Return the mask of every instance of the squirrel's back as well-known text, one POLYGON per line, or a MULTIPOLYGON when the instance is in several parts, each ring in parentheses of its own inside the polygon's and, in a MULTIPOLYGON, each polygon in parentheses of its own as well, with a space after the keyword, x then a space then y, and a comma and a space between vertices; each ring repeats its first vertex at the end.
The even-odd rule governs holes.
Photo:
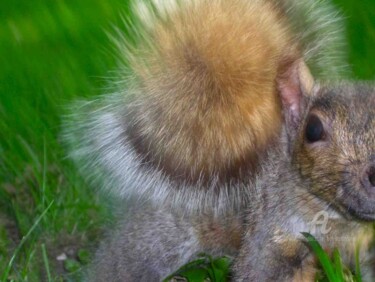
POLYGON ((69 127, 75 130, 67 135, 73 146, 73 157, 83 160, 84 173, 102 175, 113 189, 117 189, 125 196, 138 196, 180 204, 191 199, 202 202, 191 206, 228 206, 227 202, 233 202, 242 197, 241 179, 256 171, 258 161, 279 133, 281 125, 281 108, 277 92, 276 77, 282 75, 287 66, 299 60, 307 62, 316 76, 337 75, 344 62, 339 56, 334 59, 335 47, 340 41, 340 35, 331 31, 339 31, 340 26, 328 1, 300 0, 253 0, 222 0, 154 1, 134 2, 132 10, 136 19, 128 22, 129 30, 134 36, 131 41, 122 36, 116 41, 123 66, 119 76, 121 81, 118 93, 108 96, 98 103, 78 109, 81 114, 75 114, 69 127))

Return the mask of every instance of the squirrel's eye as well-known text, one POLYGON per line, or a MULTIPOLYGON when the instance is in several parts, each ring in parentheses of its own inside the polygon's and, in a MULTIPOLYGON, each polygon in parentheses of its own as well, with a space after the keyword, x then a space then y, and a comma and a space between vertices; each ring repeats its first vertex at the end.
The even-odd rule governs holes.
POLYGON ((308 119, 305 133, 307 141, 310 142, 316 142, 324 138, 324 129, 323 124, 319 118, 315 115, 311 115, 308 119))

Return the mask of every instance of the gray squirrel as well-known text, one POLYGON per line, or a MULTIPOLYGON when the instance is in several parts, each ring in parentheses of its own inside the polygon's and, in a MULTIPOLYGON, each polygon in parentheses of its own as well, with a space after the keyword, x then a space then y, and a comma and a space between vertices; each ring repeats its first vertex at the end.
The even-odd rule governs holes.
POLYGON ((300 80, 292 76, 282 82, 280 91, 284 107, 285 124, 278 141, 270 150, 268 160, 261 165, 261 171, 251 187, 250 205, 244 213, 230 214, 213 220, 211 216, 204 215, 194 216, 156 208, 139 208, 130 213, 130 219, 123 222, 121 227, 100 247, 90 281, 159 281, 202 252, 216 256, 227 255, 235 257, 233 272, 233 281, 314 281, 318 264, 300 232, 309 232, 318 239, 327 252, 336 248, 340 249, 344 263, 354 265, 355 253, 359 245, 364 281, 373 281, 372 272, 368 265, 370 256, 368 252, 369 245, 373 237, 373 230, 371 222, 375 220, 375 87, 362 84, 319 85, 304 87, 298 86, 300 80), (318 221, 322 215, 324 222, 318 221))
MULTIPOLYGON (((70 118, 66 123, 65 138, 82 174, 94 183, 122 198, 131 209, 99 250, 90 275, 90 281, 158 281, 201 253, 238 257, 234 265, 234 277, 239 280, 276 277, 289 280, 292 270, 279 274, 277 268, 267 277, 248 269, 256 259, 245 251, 254 248, 249 242, 256 236, 269 235, 277 226, 262 229, 261 217, 252 209, 263 211, 266 219, 270 222, 288 220, 288 213, 284 212, 274 218, 264 208, 284 202, 271 197, 272 190, 267 184, 280 180, 291 175, 288 185, 297 189, 300 185, 307 196, 315 195, 309 188, 312 180, 308 173, 298 179, 295 169, 308 172, 297 166, 309 161, 318 166, 311 155, 306 160, 291 158, 294 144, 304 145, 294 134, 302 133, 309 106, 320 93, 328 93, 318 86, 310 74, 321 81, 339 79, 345 71, 345 60, 339 50, 344 50, 340 18, 328 1, 306 0, 228 0, 150 1, 131 1, 133 17, 127 24, 132 40, 119 31, 115 41, 119 54, 118 91, 93 101, 77 103, 70 118), (286 171, 279 171, 283 158, 286 171)), ((345 91, 333 97, 344 104, 356 99, 355 92, 371 92, 364 86, 332 87, 332 92, 345 91)), ((345 209, 333 205, 334 198, 326 198, 327 205, 332 208, 334 216, 346 216, 345 209)), ((333 173, 340 166, 329 166, 333 173)), ((264 261, 270 260, 271 249, 264 261)), ((328 156, 324 163, 335 158, 328 156)), ((348 206, 355 212, 354 203, 348 206)), ((332 125, 327 116, 327 127, 332 125)), ((361 217, 356 215, 350 223, 361 217)), ((293 211, 298 209, 298 205, 293 205, 293 211)), ((324 133, 332 132, 324 127, 324 133)), ((296 250, 296 261, 300 254, 296 250)))
MULTIPOLYGON (((335 247, 341 251, 344 262, 348 265, 354 266, 356 250, 359 246, 363 268, 369 267, 369 245, 373 238, 373 227, 372 223, 375 219, 375 87, 370 85, 341 83, 336 85, 315 85, 311 93, 280 90, 283 96, 285 123, 284 134, 280 138, 279 144, 270 155, 272 161, 263 166, 264 170, 257 180, 256 189, 246 215, 246 227, 239 254, 233 267, 235 281, 315 281, 317 264, 301 233, 309 232, 319 240, 325 250, 331 253, 335 247)), ((374 277, 370 268, 364 271, 364 281, 373 281, 374 277)), ((295 88, 287 85, 290 81, 283 86, 295 88)))

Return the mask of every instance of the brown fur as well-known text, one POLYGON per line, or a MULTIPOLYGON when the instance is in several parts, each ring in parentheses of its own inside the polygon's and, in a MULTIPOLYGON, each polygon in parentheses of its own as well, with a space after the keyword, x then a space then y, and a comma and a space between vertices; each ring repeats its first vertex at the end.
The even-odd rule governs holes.
POLYGON ((243 223, 242 219, 237 216, 229 216, 224 218, 218 219, 211 216, 204 216, 197 218, 196 223, 194 224, 199 242, 207 250, 213 250, 224 249, 230 253, 237 253, 240 247, 242 238, 243 230, 243 223))
POLYGON ((251 193, 247 187, 259 170, 259 164, 269 148, 274 146, 281 127, 281 106, 278 93, 282 87, 275 79, 281 74, 292 75, 284 70, 297 62, 308 65, 316 77, 330 78, 339 76, 345 60, 335 48, 341 44, 340 19, 328 1, 322 1, 317 5, 315 0, 183 0, 130 0, 132 16, 126 33, 119 29, 115 40, 120 64, 115 93, 106 95, 96 101, 78 103, 66 127, 66 138, 71 148, 71 156, 78 162, 80 171, 90 181, 115 195, 126 199, 135 198, 191 213, 210 213, 221 214, 240 210, 248 203, 245 195, 251 193))
POLYGON ((182 3, 183 7, 177 11, 169 14, 166 20, 157 24, 152 31, 152 42, 147 46, 140 46, 142 61, 137 57, 131 64, 141 82, 143 96, 136 110, 137 120, 132 132, 134 143, 140 153, 148 156, 148 160, 156 164, 174 179, 193 181, 201 180, 206 181, 215 176, 225 181, 233 177, 238 177, 246 170, 253 170, 257 167, 258 158, 275 138, 279 131, 281 123, 280 103, 276 92, 275 81, 279 67, 286 59, 296 60, 299 52, 287 22, 280 9, 273 2, 259 1, 199 1, 199 5, 182 3), (248 13, 252 17, 244 17, 248 13))

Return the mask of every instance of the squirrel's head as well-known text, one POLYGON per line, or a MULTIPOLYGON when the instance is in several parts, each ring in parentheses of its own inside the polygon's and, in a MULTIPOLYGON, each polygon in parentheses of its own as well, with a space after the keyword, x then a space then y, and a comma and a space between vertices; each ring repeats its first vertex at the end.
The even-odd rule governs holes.
POLYGON ((335 86, 323 86, 315 85, 304 64, 300 63, 288 69, 287 74, 279 79, 279 88, 284 110, 285 122, 288 150, 293 168, 306 182, 306 188, 346 215, 362 220, 375 220, 375 88, 365 84, 348 84, 342 83, 335 86))

